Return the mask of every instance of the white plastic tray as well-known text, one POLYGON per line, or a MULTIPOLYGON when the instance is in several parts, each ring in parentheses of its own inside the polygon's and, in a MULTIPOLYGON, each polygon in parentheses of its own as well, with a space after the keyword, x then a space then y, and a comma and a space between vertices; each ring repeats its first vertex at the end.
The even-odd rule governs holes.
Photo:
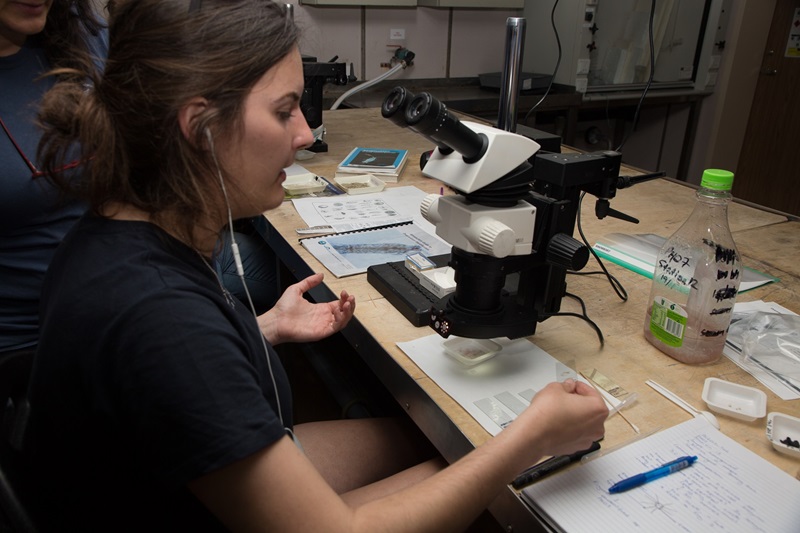
POLYGON ((311 173, 306 174, 291 175, 286 178, 282 185, 286 193, 290 195, 297 195, 306 194, 323 191, 328 184, 323 179, 311 173))
POLYGON ((771 412, 768 416, 766 428, 766 434, 767 438, 771 443, 774 449, 785 454, 800 458, 800 447, 794 445, 794 443, 800 443, 800 419, 792 416, 777 412, 771 412), (791 447, 787 442, 792 441, 791 447))
POLYGON ((363 174, 344 177, 340 177, 334 178, 334 181, 350 195, 378 192, 382 191, 386 185, 383 181, 371 174, 363 174))
POLYGON ((711 377, 706 379, 702 393, 702 398, 711 410, 737 419, 749 421, 764 417, 766 413, 767 396, 762 390, 711 377))
POLYGON ((473 366, 483 362, 495 356, 503 347, 491 340, 485 339, 476 339, 460 337, 452 337, 442 343, 447 354, 466 366, 473 366))

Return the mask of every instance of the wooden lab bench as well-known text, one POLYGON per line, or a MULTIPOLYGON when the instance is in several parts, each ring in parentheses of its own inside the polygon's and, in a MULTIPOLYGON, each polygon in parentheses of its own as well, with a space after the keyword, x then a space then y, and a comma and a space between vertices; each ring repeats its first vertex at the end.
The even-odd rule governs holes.
MULTIPOLYGON (((766 390, 769 410, 800 416, 800 401, 783 401, 726 357, 709 366, 689 366, 675 361, 649 344, 642 335, 646 303, 652 281, 607 261, 606 266, 627 290, 628 300, 623 302, 616 296, 605 277, 567 275, 568 290, 584 299, 589 317, 597 323, 606 338, 602 350, 595 332, 583 321, 570 317, 553 317, 539 324, 531 341, 567 366, 585 372, 596 369, 626 390, 638 393, 638 399, 623 415, 643 432, 674 426, 691 416, 644 384, 652 378, 698 408, 705 408, 700 396, 706 377, 714 377, 766 390)), ((491 438, 484 428, 427 376, 395 344, 433 334, 429 327, 414 328, 361 274, 337 279, 299 244, 296 229, 306 226, 290 201, 265 215, 276 229, 270 237, 271 242, 294 281, 319 270, 326 273, 324 285, 310 292, 314 300, 330 300, 343 289, 357 298, 355 318, 342 333, 402 407, 448 461, 452 462, 491 438)), ((738 301, 771 300, 800 313, 800 222, 746 205, 732 203, 729 209, 730 227, 745 265, 777 277, 781 281, 740 294, 738 301)), ((396 186, 413 185, 429 193, 439 193, 441 183, 422 176, 418 163, 420 155, 433 147, 428 140, 406 128, 400 128, 381 117, 379 108, 327 110, 324 119, 329 150, 301 163, 306 169, 332 180, 338 163, 356 146, 410 149, 409 160, 396 186)), ((610 232, 670 234, 687 218, 694 205, 694 189, 679 181, 657 179, 618 191, 610 206, 640 220, 638 225, 611 218, 595 219, 592 196, 586 196, 581 223, 590 244, 610 232)), ((765 418, 746 423, 720 414, 721 431, 793 476, 800 476, 800 461, 775 452, 765 437, 765 418)), ((533 531, 545 528, 510 486, 489 508, 499 523, 510 531, 533 531)), ((613 447, 637 436, 631 426, 618 415, 608 419, 603 447, 613 447)), ((567 297, 561 311, 581 312, 577 303, 567 297)), ((592 258, 584 270, 598 270, 592 258)), ((634 169, 623 169, 623 174, 638 174, 634 169)))

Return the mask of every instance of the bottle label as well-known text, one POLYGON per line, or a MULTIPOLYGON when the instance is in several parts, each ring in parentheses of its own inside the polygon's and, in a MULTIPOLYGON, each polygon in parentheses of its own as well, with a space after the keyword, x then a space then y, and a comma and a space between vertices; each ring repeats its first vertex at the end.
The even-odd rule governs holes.
POLYGON ((676 348, 681 347, 683 343, 687 320, 688 315, 684 309, 679 305, 663 297, 656 297, 653 303, 649 328, 655 337, 665 344, 676 348))

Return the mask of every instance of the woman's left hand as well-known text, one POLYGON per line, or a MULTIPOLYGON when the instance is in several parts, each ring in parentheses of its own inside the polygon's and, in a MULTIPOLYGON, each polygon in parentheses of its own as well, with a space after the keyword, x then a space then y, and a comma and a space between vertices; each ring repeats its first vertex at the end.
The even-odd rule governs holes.
POLYGON ((295 284, 288 287, 272 309, 258 317, 258 323, 263 334, 273 346, 285 342, 309 342, 322 339, 342 329, 352 317, 355 309, 355 298, 343 290, 338 301, 313 304, 303 297, 304 293, 321 283, 323 279, 323 273, 316 273, 295 284))

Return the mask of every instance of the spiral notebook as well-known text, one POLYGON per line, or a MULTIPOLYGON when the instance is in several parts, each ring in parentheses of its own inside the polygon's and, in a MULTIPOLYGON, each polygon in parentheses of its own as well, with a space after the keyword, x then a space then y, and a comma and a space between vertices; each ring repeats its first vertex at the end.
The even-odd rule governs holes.
POLYGON ((300 239, 300 243, 332 273, 337 277, 342 277, 366 272, 369 266, 398 261, 404 261, 408 255, 417 254, 431 256, 449 253, 452 246, 442 239, 426 230, 415 222, 411 221, 403 223, 362 230, 300 239))
POLYGON ((732 532, 796 532, 800 523, 800 482, 772 464, 714 428, 700 417, 685 422, 531 485, 523 490, 522 496, 554 530, 574 533, 604 531, 640 531, 648 533, 701 532, 709 531, 732 532), (651 469, 683 455, 696 455, 699 459, 690 467, 623 493, 609 494, 608 487, 619 480, 651 469))

